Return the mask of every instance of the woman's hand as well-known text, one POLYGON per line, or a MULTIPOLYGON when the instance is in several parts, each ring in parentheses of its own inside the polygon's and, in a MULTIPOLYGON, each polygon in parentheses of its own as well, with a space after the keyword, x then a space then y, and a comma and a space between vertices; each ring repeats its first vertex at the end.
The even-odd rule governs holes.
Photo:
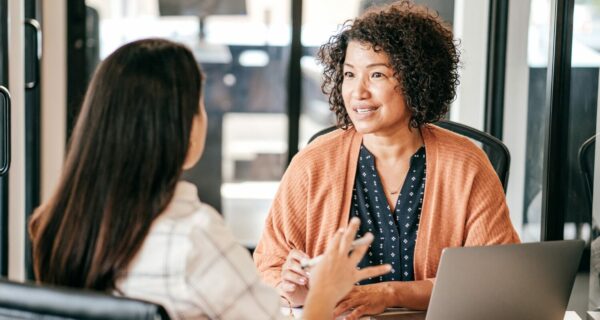
POLYGON ((362 315, 369 315, 378 314, 384 311, 387 306, 385 301, 389 294, 385 283, 378 283, 369 285, 355 286, 350 293, 339 302, 334 312, 334 316, 336 317, 346 312, 352 310, 349 314, 345 315, 344 319, 349 320, 359 319, 362 315))
POLYGON ((279 294, 290 303, 292 307, 302 306, 304 304, 308 291, 308 283, 309 275, 301 268, 300 261, 309 258, 304 252, 297 250, 291 250, 285 262, 282 267, 281 276, 282 280, 278 286, 279 294))
POLYGON ((371 239, 368 243, 357 247, 350 253, 352 244, 361 221, 357 218, 353 218, 346 229, 342 229, 336 233, 328 245, 322 259, 319 263, 311 272, 311 287, 305 307, 305 314, 307 319, 312 319, 311 316, 319 314, 322 316, 332 315, 335 306, 346 294, 352 290, 354 284, 364 279, 374 277, 388 273, 391 269, 391 265, 383 265, 359 269, 356 267, 366 252, 370 243, 373 238, 372 234, 368 233, 363 236, 371 239))

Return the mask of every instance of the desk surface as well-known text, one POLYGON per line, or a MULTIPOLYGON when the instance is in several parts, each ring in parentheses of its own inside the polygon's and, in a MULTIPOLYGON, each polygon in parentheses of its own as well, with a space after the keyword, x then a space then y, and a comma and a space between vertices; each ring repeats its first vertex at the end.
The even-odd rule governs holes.
MULTIPOLYGON (((374 319, 399 319, 403 319, 407 320, 411 319, 411 316, 418 315, 422 318, 422 314, 423 313, 409 310, 403 310, 398 308, 377 316, 371 317, 369 316, 360 318, 363 320, 374 319), (387 316, 383 314, 389 314, 387 316)), ((582 320, 579 316, 575 311, 567 311, 565 314, 564 320, 582 320)), ((588 320, 600 320, 600 312, 588 312, 588 320)), ((296 319, 300 319, 302 314, 302 308, 292 308, 292 311, 296 319)), ((282 307, 281 311, 284 315, 288 315, 290 313, 290 309, 286 307, 282 307)), ((344 317, 340 317, 341 320, 344 317)))
POLYGON ((581 319, 578 314, 574 311, 567 311, 565 315, 564 320, 581 320, 581 319))
POLYGON ((587 320, 600 320, 600 311, 588 311, 587 314, 587 320))

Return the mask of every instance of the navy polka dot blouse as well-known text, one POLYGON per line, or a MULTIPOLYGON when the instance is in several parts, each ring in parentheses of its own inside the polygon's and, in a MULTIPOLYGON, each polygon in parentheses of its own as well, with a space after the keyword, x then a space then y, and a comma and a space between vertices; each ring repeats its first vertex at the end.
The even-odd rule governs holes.
POLYGON ((381 181, 375 166, 375 157, 361 144, 350 212, 350 218, 359 217, 361 221, 358 237, 369 231, 374 235, 374 239, 363 259, 359 264, 360 268, 388 263, 392 266, 392 271, 385 275, 360 281, 360 285, 388 281, 414 281, 413 259, 415 244, 417 235, 425 185, 426 175, 425 146, 421 147, 412 157, 410 161, 410 167, 398 197, 394 212, 392 213, 387 201, 381 181))

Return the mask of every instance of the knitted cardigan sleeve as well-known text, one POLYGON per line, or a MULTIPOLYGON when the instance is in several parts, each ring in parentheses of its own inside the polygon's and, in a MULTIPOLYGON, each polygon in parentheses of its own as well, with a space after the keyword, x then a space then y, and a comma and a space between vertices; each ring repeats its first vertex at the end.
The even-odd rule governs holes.
POLYGON ((295 249, 305 252, 306 234, 306 227, 308 180, 304 167, 294 158, 283 177, 265 222, 264 230, 254 253, 254 261, 264 281, 272 286, 277 286, 281 280, 281 267, 284 263, 290 250, 295 249))
POLYGON ((518 235, 511 222, 509 212, 501 183, 494 170, 482 151, 481 152, 479 169, 476 173, 472 183, 471 190, 468 200, 467 211, 466 230, 464 242, 464 246, 476 246, 500 244, 516 243, 520 242, 518 235))

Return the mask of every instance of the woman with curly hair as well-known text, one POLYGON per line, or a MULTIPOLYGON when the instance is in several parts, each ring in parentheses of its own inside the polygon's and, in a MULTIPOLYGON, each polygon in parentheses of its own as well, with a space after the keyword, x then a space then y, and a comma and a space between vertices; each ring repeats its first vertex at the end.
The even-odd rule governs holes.
POLYGON ((387 307, 427 308, 442 251, 446 247, 515 243, 520 240, 512 225, 501 184, 484 152, 467 139, 435 125, 448 111, 458 84, 458 50, 451 31, 437 14, 407 1, 401 1, 388 6, 374 9, 345 24, 341 31, 320 48, 318 58, 324 66, 323 91, 328 94, 331 110, 335 112, 339 129, 320 137, 296 155, 284 176, 266 221, 265 230, 253 257, 264 279, 278 289, 283 298, 295 305, 302 305, 310 285, 308 273, 301 268, 300 260, 321 254, 336 228, 347 225, 350 218, 357 217, 362 221, 359 234, 372 232, 375 239, 359 266, 364 267, 386 263, 392 265, 392 273, 360 282, 337 306, 337 314, 351 310, 348 319, 381 312, 387 307))

